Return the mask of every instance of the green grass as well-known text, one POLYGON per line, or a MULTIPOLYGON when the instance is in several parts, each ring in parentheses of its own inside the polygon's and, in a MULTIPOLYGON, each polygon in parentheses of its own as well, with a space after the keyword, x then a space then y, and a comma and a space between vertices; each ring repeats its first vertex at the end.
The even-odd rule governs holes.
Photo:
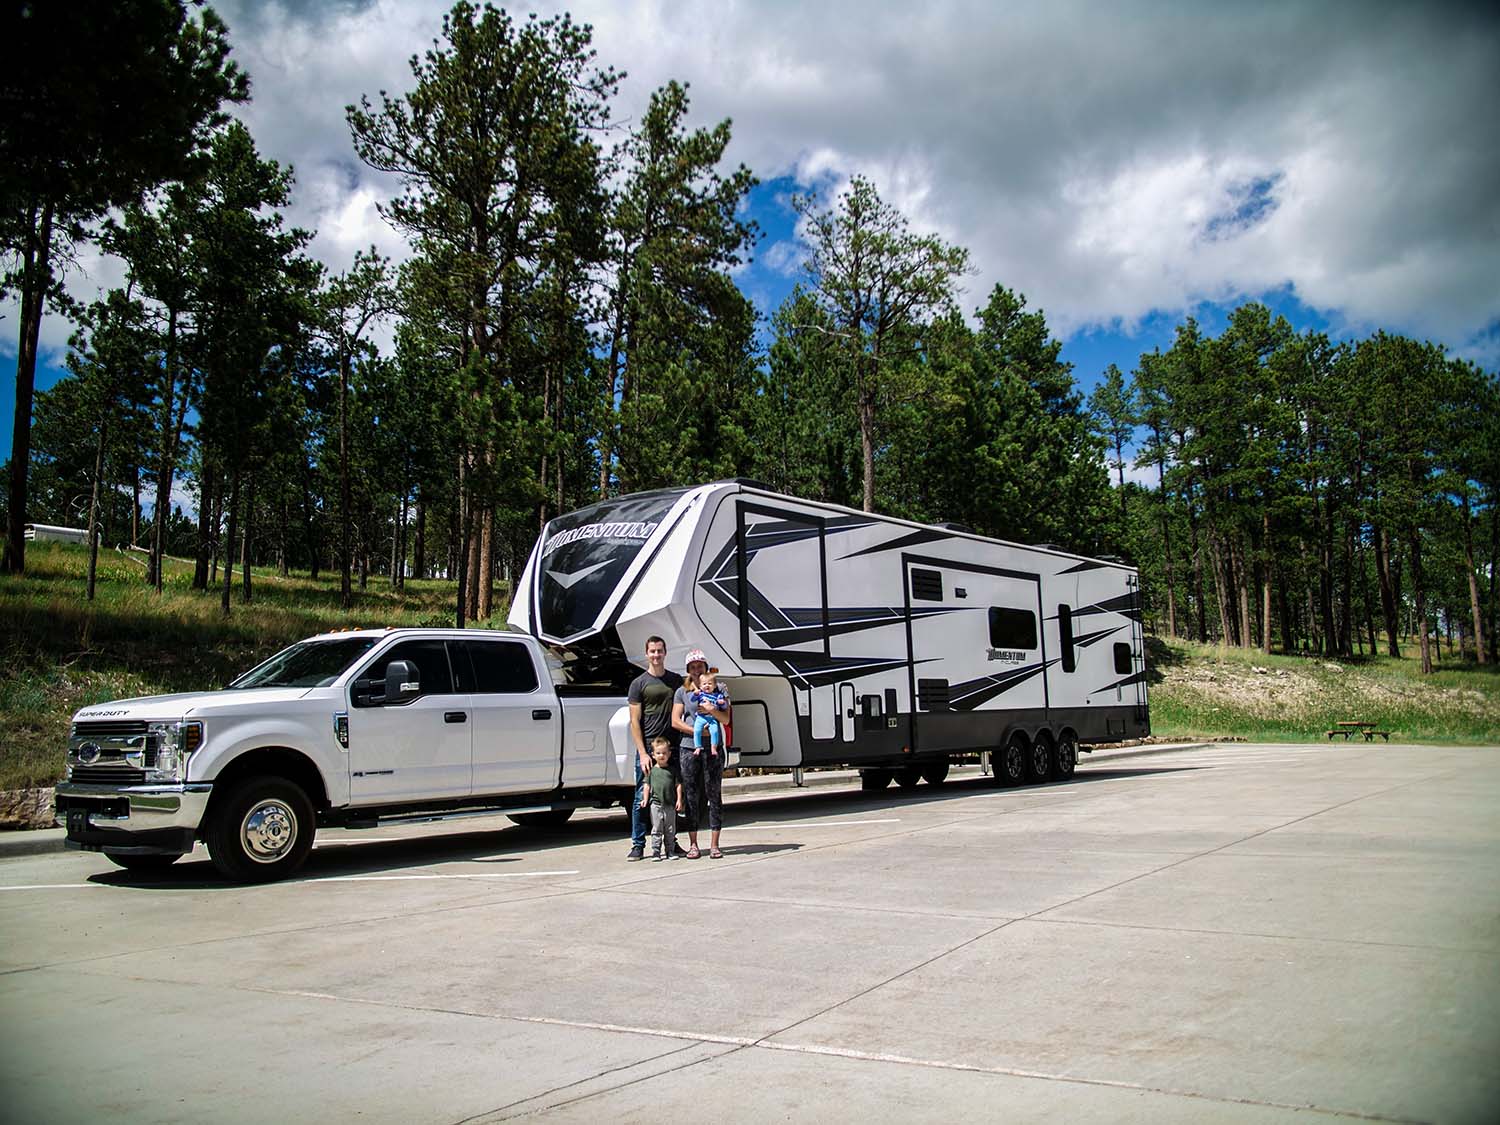
MULTIPOLYGON (((339 608, 339 575, 322 575, 315 583, 305 574, 282 578, 272 570, 254 569, 253 603, 241 605, 238 571, 228 618, 221 613, 219 591, 192 591, 192 563, 168 559, 162 595, 143 585, 144 570, 138 557, 101 553, 95 601, 85 600, 87 553, 82 547, 48 543, 28 546, 26 576, 0 578, 0 723, 7 736, 0 744, 0 789, 52 784, 60 774, 70 716, 81 706, 123 697, 216 687, 293 641, 334 627, 451 624, 454 592, 452 582, 409 579, 404 595, 390 590, 388 580, 374 576, 347 613, 339 608)), ((503 603, 487 625, 502 626, 506 610, 503 603)))
POLYGON ((1391 732, 1392 740, 1439 743, 1500 744, 1500 676, 1492 666, 1481 667, 1448 659, 1432 676, 1421 676, 1414 646, 1401 659, 1379 656, 1340 662, 1318 657, 1267 655, 1258 652, 1152 639, 1150 643, 1150 701, 1153 734, 1174 739, 1239 737, 1260 741, 1323 741, 1338 720, 1365 720, 1391 732))

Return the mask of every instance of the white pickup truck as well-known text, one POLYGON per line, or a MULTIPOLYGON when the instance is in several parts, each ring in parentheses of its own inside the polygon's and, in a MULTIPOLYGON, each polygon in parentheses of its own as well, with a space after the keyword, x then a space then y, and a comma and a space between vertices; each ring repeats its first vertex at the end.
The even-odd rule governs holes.
POLYGON ((561 825, 576 808, 624 805, 633 796, 634 752, 627 705, 616 673, 603 687, 570 686, 566 653, 555 653, 523 633, 421 628, 343 631, 315 636, 285 649, 218 691, 139 698, 88 706, 74 715, 67 753, 67 779, 56 787, 57 816, 71 846, 102 852, 123 868, 164 868, 203 840, 216 867, 231 880, 268 882, 300 868, 311 848, 316 826, 362 827, 499 811, 522 825, 561 825))

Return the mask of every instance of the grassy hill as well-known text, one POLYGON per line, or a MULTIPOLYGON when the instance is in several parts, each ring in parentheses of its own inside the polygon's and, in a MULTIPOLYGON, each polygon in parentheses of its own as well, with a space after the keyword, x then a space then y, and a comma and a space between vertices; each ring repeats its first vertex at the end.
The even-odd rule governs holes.
MULTIPOLYGON (((221 615, 218 593, 191 591, 191 563, 170 560, 162 596, 144 587, 142 559, 113 552, 101 554, 97 600, 84 600, 87 553, 82 547, 35 543, 27 551, 28 573, 24 578, 0 578, 0 731, 0 789, 50 785, 60 774, 69 718, 78 707, 115 698, 218 686, 286 644, 316 632, 339 627, 451 623, 452 585, 441 581, 412 581, 403 595, 375 577, 349 613, 338 609, 338 576, 279 578, 273 571, 255 570, 253 604, 241 605, 237 580, 230 617, 221 615)), ((1277 656, 1152 639, 1149 652, 1153 730, 1166 738, 1243 737, 1259 740, 1317 740, 1338 719, 1367 719, 1407 741, 1500 744, 1500 674, 1455 662, 1424 680, 1411 659, 1374 658, 1356 662, 1277 656)), ((501 627, 503 608, 488 625, 501 627)))

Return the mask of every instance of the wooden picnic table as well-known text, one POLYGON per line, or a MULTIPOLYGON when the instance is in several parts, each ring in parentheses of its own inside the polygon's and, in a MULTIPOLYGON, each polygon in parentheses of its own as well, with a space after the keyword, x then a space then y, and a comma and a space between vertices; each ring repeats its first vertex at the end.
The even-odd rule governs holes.
POLYGON ((1335 735, 1342 736, 1347 743, 1355 734, 1361 734, 1366 742, 1372 742, 1377 735, 1389 743, 1390 731, 1376 729, 1377 723, 1361 720, 1339 720, 1334 722, 1333 727, 1325 733, 1330 742, 1335 735))

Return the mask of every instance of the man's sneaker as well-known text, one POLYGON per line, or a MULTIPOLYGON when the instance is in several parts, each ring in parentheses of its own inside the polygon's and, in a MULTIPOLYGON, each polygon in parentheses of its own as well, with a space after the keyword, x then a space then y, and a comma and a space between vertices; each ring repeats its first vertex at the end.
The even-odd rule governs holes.
POLYGON ((652 860, 658 862, 663 861, 665 857, 659 852, 653 852, 652 856, 652 860))
POLYGON ((673 854, 670 858, 674 861, 684 858, 684 853, 678 852, 673 854))
POLYGON ((627 861, 641 861, 644 857, 644 846, 633 846, 627 856, 627 861))

